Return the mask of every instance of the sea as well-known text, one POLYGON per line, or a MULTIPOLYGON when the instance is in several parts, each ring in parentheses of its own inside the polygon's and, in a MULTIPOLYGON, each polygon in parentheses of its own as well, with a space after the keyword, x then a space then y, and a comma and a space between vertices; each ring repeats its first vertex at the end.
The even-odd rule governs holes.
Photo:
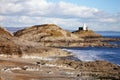
MULTIPOLYGON (((79 47, 75 47, 73 48, 65 48, 62 50, 66 50, 73 53, 74 55, 82 61, 94 61, 98 60, 107 61, 120 66, 120 47, 82 47, 84 48, 79 47)), ((105 37, 110 38, 120 38, 120 32, 110 31, 96 31, 96 33, 100 34, 105 37)), ((111 44, 116 44, 120 45, 120 41, 116 41, 118 42, 108 42, 111 44)))
MULTIPOLYGON (((120 47, 82 47, 84 48, 78 47, 74 47, 70 48, 63 48, 61 49, 66 50, 73 53, 74 55, 82 61, 89 61, 102 60, 110 62, 114 64, 120 65, 120 47)), ((105 37, 112 38, 120 38, 120 32, 112 31, 96 31, 96 33, 100 34, 105 37)), ((16 27, 18 28, 14 27, 7 27, 7 30, 13 33, 13 32, 17 32, 15 31, 25 28, 23 27, 16 27)), ((120 41, 116 42, 109 42, 112 44, 119 44, 120 46, 120 41)))

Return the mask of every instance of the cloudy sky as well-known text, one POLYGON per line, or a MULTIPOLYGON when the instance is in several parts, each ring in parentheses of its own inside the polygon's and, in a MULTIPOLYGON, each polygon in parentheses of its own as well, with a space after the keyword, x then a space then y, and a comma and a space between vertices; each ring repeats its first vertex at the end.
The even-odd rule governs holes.
POLYGON ((74 30, 76 29, 84 23, 86 23, 90 29, 98 31, 120 31, 120 0, 0 0, 0 26, 9 27, 28 27, 34 25, 44 24, 49 23, 53 23, 58 25, 65 29, 74 30))

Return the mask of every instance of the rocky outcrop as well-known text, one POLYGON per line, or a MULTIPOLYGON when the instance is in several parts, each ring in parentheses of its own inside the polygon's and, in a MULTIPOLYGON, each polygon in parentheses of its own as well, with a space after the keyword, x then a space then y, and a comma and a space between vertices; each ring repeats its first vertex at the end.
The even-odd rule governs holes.
POLYGON ((66 30, 65 30, 54 24, 45 24, 41 25, 37 25, 23 29, 16 32, 14 34, 16 37, 29 41, 40 43, 38 44, 42 46, 58 47, 81 47, 96 46, 105 46, 110 47, 113 46, 107 43, 108 42, 103 42, 103 37, 101 35, 97 34, 93 31, 92 30, 88 30, 84 31, 85 30, 79 30, 72 32, 72 33, 66 30))
POLYGON ((20 30, 14 33, 15 36, 29 41, 32 41, 41 43, 41 45, 46 46, 55 46, 60 47, 60 46, 64 47, 66 46, 70 46, 69 42, 70 43, 80 41, 84 40, 83 39, 78 37, 78 36, 75 35, 68 31, 64 30, 58 26, 54 24, 45 24, 41 25, 38 25, 23 29, 24 30, 20 30))
POLYGON ((27 28, 26 28, 22 30, 20 30, 14 33, 15 36, 28 40, 31 41, 39 42, 44 41, 48 42, 46 41, 68 41, 77 40, 81 40, 77 38, 79 37, 75 35, 65 30, 64 30, 58 26, 54 24, 44 24, 42 25, 37 25, 27 28))
POLYGON ((102 38, 102 36, 98 34, 97 35, 94 31, 90 30, 78 30, 71 33, 78 35, 80 38, 102 38))
POLYGON ((19 48, 14 42, 12 39, 13 37, 13 35, 5 29, 1 27, 0 28, 0 55, 9 55, 16 54, 20 54, 19 48))
POLYGON ((12 37, 13 35, 4 28, 3 29, 0 25, 0 36, 3 37, 12 37))
POLYGON ((45 80, 57 80, 55 79, 64 80, 119 80, 120 78, 120 66, 115 65, 111 63, 104 61, 86 62, 66 60, 57 60, 53 61, 49 60, 50 61, 43 60, 25 59, 23 59, 23 60, 19 58, 15 59, 15 58, 8 59, 4 58, 0 58, 0 76, 2 80, 7 80, 5 79, 14 80, 28 80, 32 79, 45 80))
POLYGON ((22 39, 12 36, 12 34, 5 30, 6 29, 0 28, 0 56, 5 57, 15 57, 30 58, 36 58, 40 59, 45 58, 47 59, 49 57, 55 57, 60 56, 64 57, 62 56, 67 56, 71 55, 69 52, 63 51, 61 49, 46 47, 41 46, 39 43, 29 41, 22 39))
POLYGON ((106 38, 98 34, 91 30, 78 30, 73 32, 71 32, 79 37, 84 39, 83 46, 86 46, 84 47, 89 46, 96 47, 94 46, 103 47, 116 47, 120 45, 109 44, 108 42, 111 40, 112 42, 112 40, 116 40, 116 41, 119 39, 106 38))
POLYGON ((72 79, 79 80, 105 80, 119 80, 120 78, 120 66, 115 65, 111 63, 104 61, 87 62, 83 62, 77 59, 70 53, 66 51, 64 51, 60 49, 49 47, 41 46, 43 45, 42 42, 47 41, 53 43, 45 44, 49 46, 56 42, 56 43, 57 46, 61 46, 59 45, 65 46, 65 43, 61 43, 64 42, 70 42, 67 44, 74 46, 84 44, 81 46, 86 45, 98 45, 98 42, 100 46, 103 43, 98 41, 91 43, 92 42, 87 43, 80 38, 76 35, 61 29, 55 25, 51 24, 45 24, 47 25, 36 26, 32 26, 34 27, 24 29, 17 32, 14 34, 18 37, 11 36, 13 35, 1 27, 0 30, 0 75, 0 79, 5 80, 7 79, 12 80, 17 80, 42 79, 57 80, 55 79, 64 80, 74 80, 72 79), (58 43, 57 42, 58 41, 60 41, 60 44, 58 43), (69 33, 69 37, 68 34, 69 33))
POLYGON ((120 66, 115 65, 111 63, 105 61, 101 61, 89 62, 85 62, 73 61, 65 60, 67 61, 61 60, 57 61, 57 62, 60 66, 61 64, 65 66, 71 67, 78 71, 79 73, 80 71, 79 77, 85 76, 83 77, 87 76, 91 76, 96 80, 96 79, 105 80, 119 80, 120 78, 120 74, 119 76, 120 72, 120 66))

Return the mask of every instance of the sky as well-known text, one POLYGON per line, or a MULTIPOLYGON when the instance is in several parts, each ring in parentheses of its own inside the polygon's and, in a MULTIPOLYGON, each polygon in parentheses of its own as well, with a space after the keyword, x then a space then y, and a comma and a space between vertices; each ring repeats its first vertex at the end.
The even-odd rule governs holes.
POLYGON ((29 27, 35 25, 45 24, 49 24, 50 23, 55 24, 65 29, 71 30, 75 30, 77 29, 85 23, 87 24, 88 28, 97 31, 120 31, 120 0, 0 0, 0 26, 7 27, 29 27))

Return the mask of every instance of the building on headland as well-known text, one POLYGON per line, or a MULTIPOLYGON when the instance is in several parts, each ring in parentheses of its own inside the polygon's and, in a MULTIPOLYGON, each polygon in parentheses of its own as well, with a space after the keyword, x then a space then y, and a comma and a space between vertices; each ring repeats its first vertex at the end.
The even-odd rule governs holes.
POLYGON ((87 31, 88 30, 88 26, 85 24, 84 23, 82 27, 79 27, 79 30, 87 31))

